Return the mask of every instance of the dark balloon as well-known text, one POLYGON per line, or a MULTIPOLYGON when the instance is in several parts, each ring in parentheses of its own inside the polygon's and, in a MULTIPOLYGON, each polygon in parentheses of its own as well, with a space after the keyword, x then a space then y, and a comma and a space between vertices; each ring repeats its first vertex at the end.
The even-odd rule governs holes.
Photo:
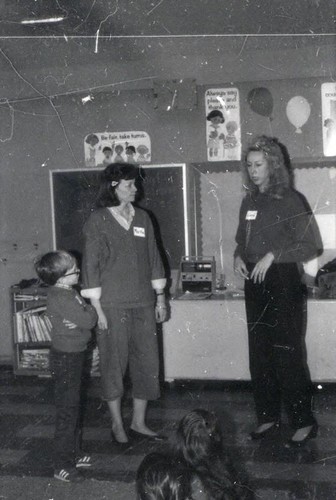
POLYGON ((263 87, 258 87, 260 88, 255 88, 250 91, 247 97, 248 102, 252 110, 259 115, 271 118, 273 110, 273 99, 272 95, 268 89, 263 87))

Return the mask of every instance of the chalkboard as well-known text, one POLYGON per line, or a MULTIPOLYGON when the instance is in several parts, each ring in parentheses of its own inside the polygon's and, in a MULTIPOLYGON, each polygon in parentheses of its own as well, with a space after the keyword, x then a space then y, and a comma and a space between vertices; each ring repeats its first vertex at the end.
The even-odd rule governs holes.
MULTIPOLYGON (((182 255, 188 255, 188 227, 186 181, 186 169, 184 164, 170 164, 166 165, 147 165, 142 167, 140 197, 136 204, 148 211, 152 219, 158 244, 167 269, 178 269, 182 255)), ((55 248, 74 251, 81 255, 83 246, 82 228, 89 215, 95 208, 95 203, 100 183, 101 169, 78 169, 76 170, 55 170, 50 172, 53 222, 54 244, 55 248)))

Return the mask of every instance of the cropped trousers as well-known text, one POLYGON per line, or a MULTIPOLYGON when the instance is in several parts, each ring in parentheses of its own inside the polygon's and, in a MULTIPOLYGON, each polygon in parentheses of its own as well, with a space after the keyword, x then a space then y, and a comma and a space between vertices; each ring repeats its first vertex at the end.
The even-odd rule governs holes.
POLYGON ((128 367, 132 386, 132 397, 144 400, 154 400, 160 397, 159 378, 159 364, 158 343, 154 310, 153 306, 133 308, 125 308, 103 307, 108 323, 108 329, 98 334, 97 339, 99 351, 103 398, 108 401, 112 401, 123 396, 124 390, 124 384, 123 380, 128 367))
MULTIPOLYGON (((280 421, 282 405, 286 411, 290 425, 295 429, 311 425, 315 422, 312 412, 312 389, 309 372, 306 361, 305 334, 306 299, 298 268, 295 263, 287 264, 272 264, 266 274, 265 280, 260 284, 256 284, 251 280, 245 280, 245 299, 248 331, 250 371, 257 417, 259 425, 269 422, 280 421)), ((254 264, 247 264, 248 270, 252 271, 254 264)))

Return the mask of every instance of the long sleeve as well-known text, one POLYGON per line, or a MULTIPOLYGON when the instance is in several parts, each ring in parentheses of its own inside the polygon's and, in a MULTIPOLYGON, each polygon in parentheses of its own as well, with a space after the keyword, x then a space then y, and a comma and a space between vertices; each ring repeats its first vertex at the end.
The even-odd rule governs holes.
POLYGON ((49 288, 47 302, 47 313, 52 325, 51 335, 53 347, 58 350, 68 352, 77 352, 85 350, 88 342, 91 338, 91 334, 90 330, 96 325, 97 319, 97 314, 94 308, 85 302, 83 298, 73 289, 66 289, 55 286, 49 288), (65 322, 68 321, 76 325, 74 328, 69 328, 65 322))
POLYGON ((166 285, 165 273, 154 235, 153 227, 149 216, 145 210, 135 207, 133 220, 128 228, 121 225, 111 212, 107 209, 99 209, 91 214, 84 228, 84 246, 82 272, 83 284, 82 297, 99 300, 103 307, 142 307, 153 304, 154 298, 153 289, 162 290, 166 285))
POLYGON ((62 311, 65 319, 75 324, 82 329, 92 329, 96 325, 97 319, 97 315, 96 310, 92 306, 88 304, 76 293, 74 300, 71 301, 67 300, 62 303, 62 311))
POLYGON ((260 193, 254 196, 248 194, 242 202, 239 218, 239 225, 236 236, 237 245, 234 256, 238 255, 248 262, 258 262, 267 252, 273 252, 276 263, 304 262, 313 258, 322 252, 322 244, 317 225, 311 210, 306 200, 299 192, 288 189, 282 198, 273 198, 266 193, 260 193))
POLYGON ((237 244, 237 245, 234 252, 234 257, 238 256, 242 258, 244 261, 245 257, 246 232, 246 223, 244 219, 246 211, 246 206, 245 208, 246 202, 244 198, 243 200, 240 208, 239 217, 239 221, 235 240, 237 244))
POLYGON ((148 225, 147 229, 148 233, 148 243, 149 257, 151 269, 151 277, 152 287, 155 289, 162 289, 165 287, 166 283, 165 273, 160 254, 157 245, 155 237, 152 223, 148 216, 148 225))
POLYGON ((281 263, 290 262, 305 262, 319 255, 323 251, 322 243, 317 224, 313 214, 309 206, 306 206, 297 194, 293 193, 294 196, 288 197, 286 207, 287 215, 285 222, 288 231, 289 237, 280 248, 275 248, 272 250, 275 256, 275 262, 281 263))
POLYGON ((95 215, 96 214, 91 214, 90 218, 87 221, 83 228, 84 242, 83 260, 82 269, 82 274, 83 290, 81 291, 81 295, 86 298, 94 298, 99 299, 101 296, 101 262, 103 255, 103 236, 95 215))

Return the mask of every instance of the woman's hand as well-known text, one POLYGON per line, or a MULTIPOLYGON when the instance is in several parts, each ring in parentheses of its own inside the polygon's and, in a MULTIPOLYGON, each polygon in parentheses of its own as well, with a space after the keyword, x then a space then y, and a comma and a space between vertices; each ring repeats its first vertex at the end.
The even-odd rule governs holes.
POLYGON ((106 316, 101 306, 100 300, 98 299, 93 299, 92 297, 91 302, 92 306, 95 308, 98 316, 97 327, 98 330, 107 330, 108 328, 108 324, 106 316))
POLYGON ((108 326, 108 324, 106 316, 102 310, 101 311, 97 311, 98 317, 97 328, 100 330, 107 330, 108 326))
POLYGON ((161 323, 165 321, 167 317, 167 308, 165 299, 165 295, 161 294, 157 296, 157 301, 155 307, 155 315, 156 321, 157 323, 161 323))
POLYGON ((272 252, 268 252, 263 258, 258 261, 250 275, 250 279, 252 279, 254 283, 262 283, 264 280, 267 272, 274 260, 274 255, 272 252))
POLYGON ((236 256, 234 260, 234 272, 238 274, 241 278, 245 279, 249 279, 249 274, 245 263, 241 257, 240 256, 236 256))

